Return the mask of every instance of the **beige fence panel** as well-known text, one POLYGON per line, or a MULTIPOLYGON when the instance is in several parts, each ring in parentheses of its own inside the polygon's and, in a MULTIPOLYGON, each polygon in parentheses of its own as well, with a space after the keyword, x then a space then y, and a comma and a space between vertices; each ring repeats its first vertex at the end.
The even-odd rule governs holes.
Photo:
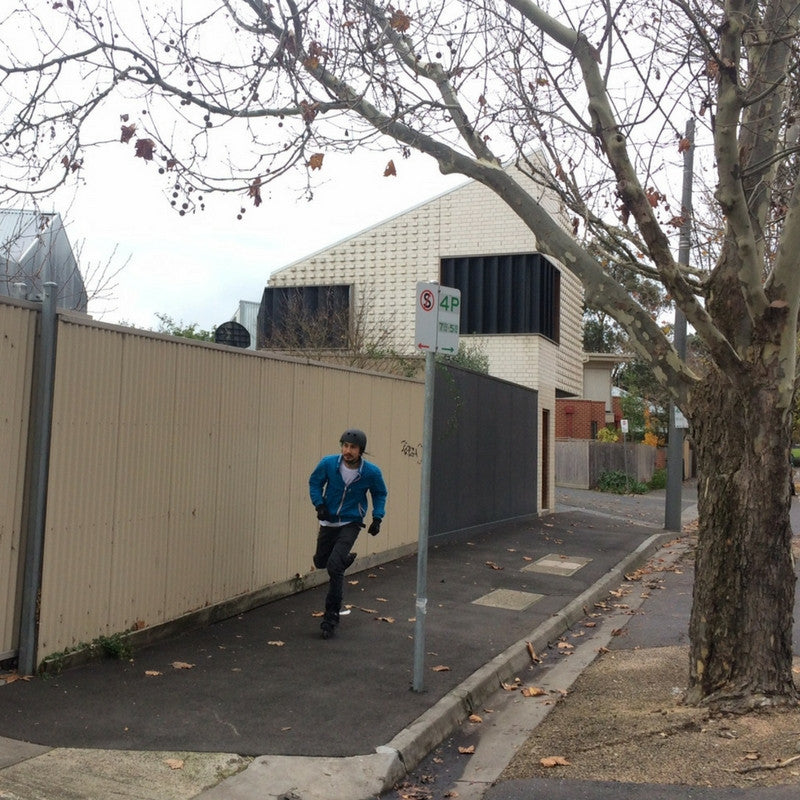
POLYGON ((43 654, 76 646, 109 631, 102 621, 108 618, 111 588, 116 578, 112 573, 116 527, 116 494, 119 478, 121 383, 124 338, 115 332, 58 324, 57 351, 41 595, 38 652, 43 654))
POLYGON ((260 399, 259 359, 254 359, 246 353, 239 354, 215 352, 216 368, 210 372, 208 381, 218 380, 222 386, 217 426, 220 433, 219 456, 214 468, 216 473, 215 544, 214 552, 213 593, 209 600, 212 604, 253 591, 253 556, 255 545, 255 503, 272 498, 256 496, 256 479, 260 465, 259 458, 260 443, 257 436, 260 399))
POLYGON ((175 372, 176 386, 171 437, 173 452, 169 479, 171 492, 164 611, 165 619, 173 619, 184 613, 204 607, 216 593, 211 593, 215 569, 214 565, 218 535, 225 535, 218 529, 216 516, 217 468, 220 456, 221 434, 217 422, 223 403, 224 387, 220 381, 209 379, 212 357, 221 355, 199 347, 185 346, 179 349, 175 372))
POLYGON ((386 472, 387 483, 390 488, 386 524, 382 529, 381 536, 386 536, 390 547, 401 547, 410 542, 416 543, 419 533, 419 502, 421 486, 422 428, 415 425, 423 413, 418 406, 421 401, 412 383, 397 384, 392 392, 388 411, 389 441, 390 450, 386 472))
POLYGON ((417 535, 420 465, 403 444, 421 439, 424 388, 419 382, 306 363, 127 330, 62 316, 59 322, 38 658, 117 632, 169 622, 187 614, 237 600, 244 604, 325 578, 309 573, 317 525, 308 495, 307 477, 320 456, 338 450, 338 435, 349 425, 367 430, 370 453, 386 474, 390 497, 385 533, 358 544, 359 553, 379 559, 413 548, 417 535))
POLYGON ((296 363, 268 360, 261 362, 259 371, 258 440, 260 444, 256 469, 254 492, 258 501, 255 507, 254 527, 256 532, 253 555, 253 580, 255 586, 268 586, 284 580, 293 574, 290 569, 290 552, 301 546, 298 536, 304 532, 303 528, 293 529, 290 525, 290 501, 294 482, 294 462, 298 462, 299 472, 302 476, 303 460, 293 426, 293 410, 295 386, 299 367, 296 363))
POLYGON ((0 301, 0 466, 0 586, 0 658, 9 657, 17 647, 17 629, 21 591, 22 564, 20 560, 22 535, 24 482, 26 461, 36 316, 35 309, 23 308, 0 301))

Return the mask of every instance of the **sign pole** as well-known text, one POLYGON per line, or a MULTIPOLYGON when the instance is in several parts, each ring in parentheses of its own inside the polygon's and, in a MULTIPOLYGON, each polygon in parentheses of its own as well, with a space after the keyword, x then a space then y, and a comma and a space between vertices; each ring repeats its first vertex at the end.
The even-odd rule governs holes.
POLYGON ((413 683, 412 687, 415 692, 422 692, 424 688, 425 627, 427 610, 427 575, 430 487, 432 452, 435 371, 435 352, 431 349, 426 351, 425 360, 425 391, 422 454, 420 507, 417 561, 417 576, 415 610, 413 683))
POLYGON ((460 326, 460 290, 431 283, 419 282, 416 288, 415 338, 417 351, 425 351, 425 387, 419 525, 417 559, 417 576, 415 614, 413 682, 412 687, 415 692, 422 692, 424 688, 425 629, 427 610, 427 574, 430 509, 430 490, 432 463, 435 366, 435 354, 439 351, 455 354, 458 349, 460 326))

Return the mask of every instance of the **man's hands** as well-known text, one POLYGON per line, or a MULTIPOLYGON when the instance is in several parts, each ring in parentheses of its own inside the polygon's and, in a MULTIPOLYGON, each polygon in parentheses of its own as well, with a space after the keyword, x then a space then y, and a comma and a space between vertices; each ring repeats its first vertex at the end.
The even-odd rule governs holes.
MULTIPOLYGON (((318 521, 333 521, 329 511, 325 502, 315 506, 318 521)), ((382 519, 373 517, 373 519, 368 529, 368 533, 373 536, 377 535, 380 531, 382 519)))

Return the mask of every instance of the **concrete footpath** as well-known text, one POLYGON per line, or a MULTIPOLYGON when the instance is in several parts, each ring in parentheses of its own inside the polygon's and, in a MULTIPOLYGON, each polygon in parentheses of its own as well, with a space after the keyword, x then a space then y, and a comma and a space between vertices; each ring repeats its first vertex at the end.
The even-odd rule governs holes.
MULTIPOLYGON (((59 675, 22 680, 0 673, 0 799, 5 800, 84 800, 105 798, 235 800, 282 798, 289 800, 367 800, 387 791, 459 725, 487 697, 529 663, 528 642, 538 651, 553 641, 671 537, 663 531, 664 492, 625 498, 559 489, 557 513, 530 524, 500 524, 488 532, 451 542, 431 543, 428 566, 428 606, 422 692, 412 691, 416 556, 361 572, 357 559, 347 576, 345 600, 349 608, 334 639, 322 641, 318 628, 326 588, 312 589, 136 652, 131 661, 106 660, 68 670, 59 675)), ((694 486, 686 484, 682 497, 684 520, 696 517, 694 486)), ((310 526, 309 557, 314 543, 310 526)))

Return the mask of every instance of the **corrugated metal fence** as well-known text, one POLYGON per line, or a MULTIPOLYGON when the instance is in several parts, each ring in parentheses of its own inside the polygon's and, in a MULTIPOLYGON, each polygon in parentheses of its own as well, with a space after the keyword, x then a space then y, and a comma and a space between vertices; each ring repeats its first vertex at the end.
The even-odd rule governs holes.
MULTIPOLYGON (((420 463, 424 386, 418 381, 315 364, 106 325, 73 315, 59 315, 38 638, 37 660, 114 633, 135 630, 162 632, 188 615, 203 622, 326 580, 327 574, 309 571, 317 526, 307 494, 307 477, 320 455, 337 451, 340 430, 355 425, 369 432, 368 456, 381 466, 390 491, 387 520, 380 536, 359 543, 359 554, 377 563, 414 550, 418 535, 420 463)), ((0 657, 8 657, 16 648, 26 510, 26 464, 38 306, 0 299, 0 443, 7 475, 0 485, 0 597, 5 601, 0 624, 0 657)), ((466 521, 465 528, 485 522, 495 509, 488 506, 466 521)), ((517 504, 513 513, 535 513, 535 487, 532 504, 517 504)), ((460 464, 451 464, 447 481, 458 480, 460 464)), ((478 433, 466 425, 460 432, 472 443, 478 433)))
POLYGON ((461 531, 527 515, 537 509, 538 396, 536 392, 516 384, 439 365, 435 391, 433 470, 431 497, 431 530, 433 536, 455 531, 461 531))

